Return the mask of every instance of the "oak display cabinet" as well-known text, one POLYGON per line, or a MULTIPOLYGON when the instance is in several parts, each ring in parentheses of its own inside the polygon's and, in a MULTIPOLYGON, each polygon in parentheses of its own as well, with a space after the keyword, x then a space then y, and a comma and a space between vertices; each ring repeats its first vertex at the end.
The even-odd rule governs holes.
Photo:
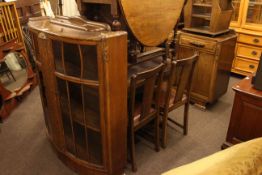
POLYGON ((127 107, 127 36, 126 32, 111 32, 107 25, 84 21, 78 18, 74 18, 58 17, 54 19, 43 17, 29 19, 29 24, 30 32, 32 39, 37 60, 38 74, 39 84, 46 125, 50 140, 58 154, 61 160, 79 174, 96 175, 115 175, 122 174, 126 161, 127 107))
POLYGON ((256 72, 262 51, 262 0, 234 0, 233 5, 235 10, 231 22, 231 28, 235 30, 238 36, 236 49, 234 61, 232 67, 232 72, 242 75, 246 76, 256 72))

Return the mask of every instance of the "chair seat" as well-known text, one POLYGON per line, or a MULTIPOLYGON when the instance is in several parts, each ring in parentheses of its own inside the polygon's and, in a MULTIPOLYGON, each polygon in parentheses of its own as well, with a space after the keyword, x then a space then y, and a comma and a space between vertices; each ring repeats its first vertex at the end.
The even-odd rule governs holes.
MULTIPOLYGON (((169 82, 165 81, 161 84, 160 101, 160 108, 164 108, 165 106, 165 98, 167 94, 168 90, 168 83, 169 82)), ((176 94, 176 90, 177 89, 173 88, 171 90, 171 95, 169 100, 169 104, 168 108, 172 108, 170 107, 177 105, 173 103, 175 102, 174 101, 176 94)), ((183 94, 182 100, 180 101, 179 102, 179 103, 183 103, 186 102, 187 98, 186 94, 183 94)))
MULTIPOLYGON (((141 115, 142 104, 140 103, 136 103, 135 105, 135 109, 134 112, 135 110, 134 115, 135 113, 134 122, 134 126, 136 126, 140 123, 141 115)), ((154 108, 151 108, 149 112, 152 113, 156 111, 154 108)))
POLYGON ((22 43, 13 43, 15 44, 9 47, 7 47, 2 50, 4 53, 8 53, 12 51, 15 51, 19 52, 24 49, 24 47, 22 43))

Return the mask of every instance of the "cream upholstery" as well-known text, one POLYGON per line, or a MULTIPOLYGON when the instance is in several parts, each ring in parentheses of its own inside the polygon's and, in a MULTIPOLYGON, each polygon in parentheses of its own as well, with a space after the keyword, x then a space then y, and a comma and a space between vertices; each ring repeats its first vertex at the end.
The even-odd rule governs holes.
POLYGON ((167 172, 161 175, 262 175, 262 138, 258 138, 260 139, 256 139, 236 145, 225 150, 221 151, 209 156, 194 162, 174 169, 167 172))

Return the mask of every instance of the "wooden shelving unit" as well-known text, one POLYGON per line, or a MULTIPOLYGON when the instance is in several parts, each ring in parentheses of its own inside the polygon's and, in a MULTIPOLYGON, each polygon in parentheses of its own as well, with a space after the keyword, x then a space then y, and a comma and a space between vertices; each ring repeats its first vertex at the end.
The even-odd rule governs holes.
POLYGON ((186 31, 198 33, 211 35, 213 36, 228 32, 228 29, 231 17, 233 10, 230 0, 188 0, 187 4, 185 5, 184 12, 184 18, 185 26, 184 30, 186 31))

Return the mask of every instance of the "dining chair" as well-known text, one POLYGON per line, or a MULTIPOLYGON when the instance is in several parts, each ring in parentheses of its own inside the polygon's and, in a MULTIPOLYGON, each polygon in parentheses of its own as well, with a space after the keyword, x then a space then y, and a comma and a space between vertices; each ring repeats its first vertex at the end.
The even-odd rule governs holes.
POLYGON ((131 78, 129 90, 128 113, 128 138, 132 168, 132 171, 137 171, 137 168, 135 160, 135 132, 137 131, 150 122, 154 120, 154 142, 156 151, 159 151, 159 104, 160 86, 162 81, 164 66, 163 62, 154 68, 132 75, 131 78))
POLYGON ((7 65, 5 61, 2 61, 0 64, 0 75, 3 74, 5 74, 8 78, 10 81, 10 76, 9 76, 10 74, 12 78, 15 82, 16 80, 12 72, 7 65))
POLYGON ((198 59, 198 53, 195 53, 194 55, 188 58, 177 60, 171 62, 171 67, 170 72, 168 78, 161 83, 160 96, 160 114, 162 121, 161 120, 162 128, 162 147, 165 148, 167 141, 167 122, 169 121, 183 129, 184 136, 188 131, 188 114, 190 98, 190 93, 193 74, 196 63, 198 59), (183 124, 180 123, 168 117, 168 113, 174 110, 184 104, 184 113, 183 124))

